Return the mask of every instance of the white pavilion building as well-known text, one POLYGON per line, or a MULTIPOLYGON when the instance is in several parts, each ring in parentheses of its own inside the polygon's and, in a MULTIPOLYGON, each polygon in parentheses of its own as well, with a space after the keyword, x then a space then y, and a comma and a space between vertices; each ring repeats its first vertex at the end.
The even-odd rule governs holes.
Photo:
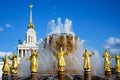
POLYGON ((33 5, 31 4, 29 5, 30 9, 30 23, 28 24, 28 28, 26 32, 26 38, 25 43, 21 44, 18 44, 17 48, 18 58, 21 59, 27 54, 30 54, 31 50, 38 50, 38 46, 36 40, 36 31, 34 29, 34 24, 32 22, 32 9, 33 5))

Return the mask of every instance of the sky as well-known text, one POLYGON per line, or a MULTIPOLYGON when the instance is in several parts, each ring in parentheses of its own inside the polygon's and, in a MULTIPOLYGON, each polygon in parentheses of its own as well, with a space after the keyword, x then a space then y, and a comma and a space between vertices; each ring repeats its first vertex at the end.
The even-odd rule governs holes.
POLYGON ((60 18, 62 23, 64 23, 66 19, 67 19, 71 20, 72 24, 72 31, 81 39, 79 40, 84 40, 84 46, 89 49, 98 51, 100 55, 102 55, 105 49, 109 49, 110 53, 114 55, 117 51, 120 55, 120 0, 1 0, 0 3, 0 56, 2 56, 5 54, 11 54, 12 52, 16 52, 17 50, 16 48, 18 44, 18 40, 20 39, 24 41, 25 39, 25 34, 28 27, 27 26, 29 23, 29 4, 32 3, 33 5, 33 22, 35 26, 35 29, 37 33, 37 42, 41 39, 46 37, 49 32, 49 27, 48 25, 49 21, 53 20, 57 21, 58 18, 60 18))

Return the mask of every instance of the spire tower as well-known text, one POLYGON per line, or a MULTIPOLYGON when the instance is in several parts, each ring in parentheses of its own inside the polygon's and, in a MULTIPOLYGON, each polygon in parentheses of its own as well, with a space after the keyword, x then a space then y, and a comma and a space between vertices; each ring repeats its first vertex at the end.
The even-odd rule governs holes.
POLYGON ((31 4, 29 5, 30 9, 30 22, 28 26, 28 29, 33 29, 34 28, 34 24, 32 22, 32 11, 33 5, 31 4))
POLYGON ((27 27, 29 28, 27 29, 25 39, 26 37, 25 43, 21 44, 20 44, 17 46, 18 56, 19 61, 23 59, 21 58, 24 58, 26 54, 31 54, 31 51, 29 50, 38 50, 38 46, 36 40, 36 32, 34 28, 34 25, 32 21, 32 10, 33 6, 31 3, 29 6, 30 12, 29 19, 30 17, 29 23, 27 27))

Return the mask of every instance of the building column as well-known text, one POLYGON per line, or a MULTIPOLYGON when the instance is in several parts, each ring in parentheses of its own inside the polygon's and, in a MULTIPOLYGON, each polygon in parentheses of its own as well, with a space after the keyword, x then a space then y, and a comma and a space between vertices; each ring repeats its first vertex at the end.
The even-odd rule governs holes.
POLYGON ((19 48, 17 51, 18 62, 20 58, 19 53, 19 48))
POLYGON ((29 50, 27 50, 27 55, 29 55, 29 50))
POLYGON ((28 34, 26 37, 26 43, 28 43, 28 34))
POLYGON ((17 50, 18 56, 19 58, 19 49, 17 50))
POLYGON ((27 55, 27 50, 25 50, 25 55, 27 55))
POLYGON ((29 54, 30 57, 31 54, 31 50, 28 50, 29 54))
POLYGON ((23 58, 23 50, 21 50, 21 58, 23 58))

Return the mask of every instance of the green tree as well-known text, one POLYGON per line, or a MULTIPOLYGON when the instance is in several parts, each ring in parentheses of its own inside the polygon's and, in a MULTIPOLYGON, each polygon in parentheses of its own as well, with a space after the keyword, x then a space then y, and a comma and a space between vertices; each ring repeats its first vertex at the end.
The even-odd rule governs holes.
POLYGON ((20 38, 18 41, 19 44, 23 44, 23 42, 20 38))

